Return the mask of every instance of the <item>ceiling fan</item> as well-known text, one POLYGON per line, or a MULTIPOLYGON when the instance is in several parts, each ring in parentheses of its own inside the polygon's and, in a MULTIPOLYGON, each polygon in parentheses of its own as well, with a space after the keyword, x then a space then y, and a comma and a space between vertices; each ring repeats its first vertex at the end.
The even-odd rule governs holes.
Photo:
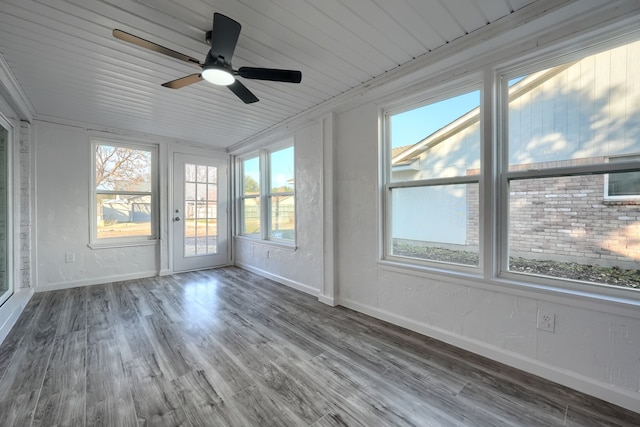
POLYGON ((211 47, 203 64, 196 59, 118 29, 113 29, 113 37, 189 63, 201 69, 199 73, 193 74, 162 84, 162 86, 173 89, 178 89, 205 79, 213 84, 226 86, 245 103, 249 104, 259 100, 249 89, 235 77, 239 76, 248 79, 265 80, 292 83, 301 83, 301 71, 279 69, 248 67, 240 67, 237 71, 232 68, 231 61, 242 26, 236 21, 219 13, 214 13, 212 30, 206 33, 205 40, 211 47))

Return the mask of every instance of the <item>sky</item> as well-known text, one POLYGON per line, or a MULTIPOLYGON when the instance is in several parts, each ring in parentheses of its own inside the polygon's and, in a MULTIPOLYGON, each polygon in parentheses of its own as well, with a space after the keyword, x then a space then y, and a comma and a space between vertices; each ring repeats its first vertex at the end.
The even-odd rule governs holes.
POLYGON ((391 116, 391 136, 392 148, 415 144, 421 140, 475 108, 479 106, 480 100, 480 91, 478 90, 461 95, 391 116))

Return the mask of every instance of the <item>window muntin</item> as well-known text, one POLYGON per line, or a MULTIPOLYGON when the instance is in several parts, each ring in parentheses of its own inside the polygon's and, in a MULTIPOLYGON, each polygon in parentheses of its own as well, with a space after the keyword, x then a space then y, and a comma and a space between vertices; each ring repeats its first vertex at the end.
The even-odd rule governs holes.
POLYGON ((184 240, 183 245, 184 256, 188 257, 218 254, 218 220, 217 216, 218 208, 218 168, 214 166, 201 165, 185 162, 183 219, 182 223, 184 240))
POLYGON ((527 274, 533 280, 552 277, 587 284, 610 285, 631 288, 640 286, 640 247, 636 244, 640 233, 640 207, 637 202, 627 201, 637 194, 640 163, 634 155, 640 152, 637 118, 640 113, 640 91, 633 67, 628 67, 640 54, 640 42, 634 42, 524 75, 509 81, 508 98, 505 102, 508 127, 505 140, 507 152, 503 176, 508 189, 504 206, 508 220, 506 248, 502 248, 503 276, 527 274))
POLYGON ((294 151, 293 146, 280 150, 268 153, 270 178, 269 183, 270 190, 268 197, 270 206, 269 215, 269 234, 270 238, 278 239, 295 240, 295 191, 294 168, 294 151))
POLYGON ((260 158, 257 156, 242 161, 242 176, 241 213, 241 234, 246 235, 261 236, 261 189, 260 158))
POLYGON ((156 147, 100 141, 94 141, 94 155, 93 160, 94 180, 93 203, 96 209, 93 222, 92 242, 108 242, 150 240, 155 238, 156 208, 155 182, 156 166, 156 147))
MULTIPOLYGON (((496 113, 470 109, 446 123, 433 126, 413 143, 401 139, 397 130, 405 127, 417 132, 423 124, 407 125, 412 117, 420 114, 420 108, 385 113, 384 202, 383 258, 397 263, 458 272, 475 268, 485 279, 549 285, 561 288, 622 296, 628 289, 640 289, 640 196, 640 132, 637 119, 640 113, 640 89, 632 65, 640 56, 640 42, 633 42, 604 51, 585 50, 582 59, 572 54, 571 61, 527 69, 518 64, 518 71, 493 76, 486 70, 484 88, 496 86, 496 113), (465 195, 466 203, 442 202, 440 196, 454 191, 465 195), (452 242, 459 245, 464 239, 463 259, 447 259, 452 242), (473 120, 484 126, 485 132, 477 134, 477 146, 473 138, 473 120), (466 206, 466 221, 456 217, 456 207, 466 206), (496 164, 484 171, 480 158, 489 159, 496 164), (496 135, 496 141, 481 141, 482 135, 496 135)), ((425 120, 437 117, 439 102, 432 102, 434 108, 425 120)))
POLYGON ((386 189, 387 193, 387 214, 385 256, 389 259, 400 258, 403 262, 416 263, 440 262, 476 267, 479 263, 479 220, 478 215, 480 166, 480 90, 475 89, 399 113, 387 115, 389 157, 386 189))
POLYGON ((285 145, 284 147, 272 150, 262 150, 257 156, 239 160, 241 172, 240 219, 240 234, 244 236, 275 241, 290 245, 295 241, 295 178, 294 149, 293 145, 285 145), (266 227, 261 226, 266 223, 266 227))

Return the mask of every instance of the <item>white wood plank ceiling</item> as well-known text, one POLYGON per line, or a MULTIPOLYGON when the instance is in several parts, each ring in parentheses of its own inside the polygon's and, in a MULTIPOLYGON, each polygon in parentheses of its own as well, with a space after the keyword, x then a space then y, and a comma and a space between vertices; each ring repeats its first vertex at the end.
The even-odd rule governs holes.
POLYGON ((0 0, 0 51, 33 107, 37 118, 54 118, 163 136, 224 148, 239 142, 460 37, 473 37, 473 31, 503 18, 536 0, 132 0, 0 0), (247 106, 228 90, 203 81, 178 90, 161 87, 162 83, 193 73, 195 69, 188 64, 115 39, 111 30, 117 28, 204 61, 208 48, 204 41, 205 32, 211 29, 214 12, 222 13, 240 22, 243 27, 233 59, 233 67, 248 66, 302 70, 301 85, 244 79, 244 83, 261 101, 247 106))

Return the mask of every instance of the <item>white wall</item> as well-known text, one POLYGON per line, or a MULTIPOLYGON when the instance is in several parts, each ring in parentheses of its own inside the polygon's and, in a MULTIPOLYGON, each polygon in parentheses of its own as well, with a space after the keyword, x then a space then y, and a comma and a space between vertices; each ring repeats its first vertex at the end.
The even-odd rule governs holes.
POLYGON ((90 229, 89 225, 91 168, 91 145, 89 133, 83 128, 37 121, 35 125, 36 189, 37 206, 36 210, 37 286, 38 291, 157 275, 159 269, 157 245, 93 249, 88 246, 90 229), (65 263, 65 253, 74 253, 76 262, 65 263))
MULTIPOLYGON (((353 90, 280 126, 272 133, 282 133, 289 127, 332 113, 333 133, 329 140, 334 148, 335 166, 325 160, 324 177, 333 176, 335 185, 323 191, 334 191, 333 261, 336 269, 331 271, 337 284, 337 303, 442 340, 636 411, 640 408, 640 313, 637 302, 595 298, 577 294, 570 296, 540 288, 508 286, 492 278, 474 278, 430 271, 402 268, 380 260, 380 240, 381 230, 379 164, 380 107, 403 97, 415 99, 416 93, 475 72, 492 73, 494 64, 520 57, 519 62, 532 59, 542 52, 557 54, 573 51, 578 34, 584 40, 604 34, 624 34, 640 15, 638 2, 622 1, 612 4, 589 0, 572 4, 539 17, 525 17, 519 22, 509 20, 475 37, 480 43, 454 42, 376 80, 353 90), (551 333, 535 329, 538 309, 556 313, 556 331, 551 333)), ((311 283, 311 272, 319 266, 308 261, 332 256, 319 250, 302 255, 287 253, 278 258, 256 259, 250 242, 238 241, 238 260, 259 271, 302 283, 311 283), (302 273, 310 266, 309 275, 302 273)), ((270 137, 268 133, 244 144, 259 144, 270 137)), ((305 205, 298 210, 299 219, 309 214, 305 205)), ((297 232, 316 234, 299 223, 297 232)), ((491 132, 484 131, 483 137, 491 138, 491 132)))
POLYGON ((378 108, 374 103, 369 103, 336 116, 337 176, 337 272, 340 304, 442 340, 632 408, 640 409, 640 317, 610 314, 611 307, 604 303, 595 309, 586 308, 580 298, 550 297, 546 294, 524 293, 478 281, 415 273, 380 263, 378 253, 378 166, 376 139, 378 108), (556 333, 536 330, 537 309, 556 313, 556 333))
MULTIPOLYGON (((323 176, 323 129, 321 120, 301 128, 275 141, 282 140, 290 136, 294 138, 296 202, 296 249, 274 245, 248 238, 235 237, 235 264, 252 271, 256 272, 303 291, 317 296, 321 292, 323 273, 323 190, 322 186, 323 176)), ((261 141, 262 145, 268 142, 261 141)))

